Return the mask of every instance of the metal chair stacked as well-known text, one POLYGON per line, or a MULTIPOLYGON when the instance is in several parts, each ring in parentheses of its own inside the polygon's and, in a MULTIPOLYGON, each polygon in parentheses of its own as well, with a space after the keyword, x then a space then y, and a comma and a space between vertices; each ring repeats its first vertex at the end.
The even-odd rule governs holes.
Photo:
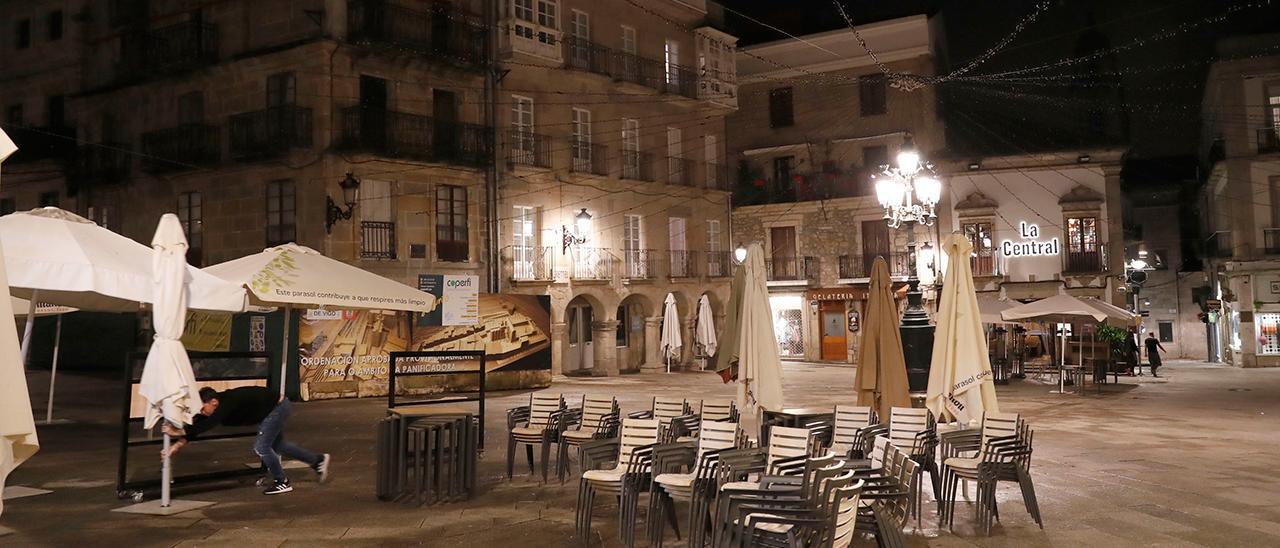
POLYGON ((1016 414, 990 413, 984 415, 982 430, 973 432, 958 432, 947 435, 943 458, 943 492, 938 503, 942 521, 953 528, 956 492, 961 479, 977 481, 977 518, 988 535, 993 521, 999 518, 995 498, 996 485, 1001 481, 1013 481, 1019 484, 1027 510, 1042 529, 1043 525, 1029 471, 1034 431, 1016 414))
POLYGON ((457 413, 402 408, 392 410, 392 414, 378 423, 376 450, 378 459, 376 493, 381 500, 412 501, 419 505, 467 499, 474 492, 476 484, 477 457, 479 452, 479 423, 475 415, 468 413, 457 413))
POLYGON ((619 504, 619 522, 620 536, 627 547, 634 546, 634 528, 639 494, 649 486, 653 451, 658 442, 659 419, 639 419, 629 418, 622 421, 620 439, 594 440, 582 444, 583 471, 577 502, 576 527, 579 540, 589 545, 592 514, 596 495, 617 497, 619 504))
POLYGON ((912 498, 911 514, 919 518, 922 498, 922 486, 919 476, 925 472, 929 473, 935 497, 940 493, 940 483, 939 470, 936 460, 938 440, 935 417, 929 409, 892 407, 888 434, 889 442, 908 454, 919 466, 917 476, 912 478, 911 485, 912 498))
POLYGON ((580 449, 583 443, 595 439, 606 439, 616 437, 620 423, 618 403, 615 397, 600 395, 585 395, 580 408, 571 410, 566 419, 569 428, 560 434, 557 456, 557 474, 560 481, 564 482, 570 467, 568 456, 570 448, 579 448, 579 461, 582 462, 580 449))
POLYGON ((674 441, 678 435, 678 429, 673 427, 673 422, 683 416, 688 416, 692 414, 692 408, 688 400, 684 398, 664 397, 659 396, 653 398, 649 409, 628 414, 628 418, 649 419, 658 419, 660 426, 660 441, 674 441))
POLYGON ((527 451, 530 473, 534 472, 533 444, 541 445, 542 480, 546 482, 548 474, 548 463, 551 445, 559 443, 561 434, 566 428, 565 404, 562 394, 535 393, 530 395, 530 405, 509 409, 507 417, 508 435, 507 460, 507 475, 510 480, 513 474, 515 454, 518 444, 528 444, 527 451))
POLYGON ((690 503, 688 529, 691 543, 701 537, 707 514, 709 487, 714 488, 714 470, 720 452, 739 447, 744 443, 745 439, 736 422, 722 422, 704 418, 700 424, 696 446, 691 442, 681 442, 655 449, 653 482, 650 488, 649 531, 651 545, 661 546, 665 531, 664 515, 668 517, 679 537, 678 523, 675 517, 675 501, 686 501, 690 503))

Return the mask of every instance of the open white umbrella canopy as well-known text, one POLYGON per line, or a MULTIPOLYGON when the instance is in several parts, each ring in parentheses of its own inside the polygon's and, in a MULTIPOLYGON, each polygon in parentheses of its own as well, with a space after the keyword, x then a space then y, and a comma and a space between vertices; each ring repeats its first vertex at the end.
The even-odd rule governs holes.
MULTIPOLYGON (((15 468, 36 453, 39 447, 33 415, 20 353, 13 310, 0 310, 0 491, 2 491, 7 477, 15 468)), ((4 262, 0 260, 0 283, 7 287, 8 282, 5 272, 4 262)), ((7 303, 12 308, 12 301, 0 301, 0 307, 7 303)), ((3 513, 3 501, 0 499, 0 513, 3 513)), ((3 245, 0 243, 0 255, 3 255, 3 245)))
POLYGON ((695 333, 695 343, 702 347, 702 354, 708 357, 716 355, 718 347, 713 314, 710 303, 710 297, 705 294, 700 297, 698 306, 697 323, 695 333))
POLYGON ((680 331, 681 331, 678 310, 674 295, 669 293, 664 302, 663 322, 660 337, 660 351, 666 361, 668 373, 670 369, 670 363, 672 359, 679 359, 683 342, 680 331))
MULTIPOLYGON (((434 296, 390 279, 327 257, 308 247, 290 243, 266 249, 259 253, 207 267, 205 272, 248 289, 251 303, 263 306, 283 306, 285 311, 282 349, 287 349, 289 337, 289 315, 292 308, 331 307, 345 309, 372 309, 417 312, 430 312, 437 304, 434 296)), ((280 392, 284 394, 289 352, 281 352, 280 392)))
POLYGON ((1110 319, 1126 322, 1132 321, 1135 314, 1097 299, 1077 297, 1065 294, 1059 294, 1053 296, 1009 308, 1001 312, 1001 317, 1007 321, 1071 321, 1075 319, 1091 319, 1100 322, 1110 319))
MULTIPOLYGON (((5 259, 12 295, 27 299, 34 298, 40 302, 105 312, 132 312, 138 310, 138 303, 152 303, 152 249, 126 237, 101 227, 82 217, 58 208, 46 207, 0 217, 0 240, 7 252, 5 259)), ((221 280, 190 266, 184 266, 189 280, 189 308, 210 311, 240 312, 246 309, 244 288, 221 280)))
POLYGON ((995 389, 978 300, 975 291, 970 263, 963 259, 970 256, 972 245, 963 235, 951 234, 941 242, 941 249, 949 258, 944 285, 941 291, 926 400, 926 406, 938 417, 965 423, 981 419, 984 412, 998 412, 995 389))
POLYGON ((1021 303, 987 295, 981 295, 976 298, 980 318, 982 323, 990 323, 994 324, 1005 323, 1010 323, 1003 319, 1001 313, 1005 310, 1017 306, 1021 303))
POLYGON ((766 283, 766 270, 763 249, 758 243, 749 244, 746 261, 741 266, 744 280, 738 322, 738 407, 757 419, 761 410, 781 410, 783 403, 781 363, 766 283))

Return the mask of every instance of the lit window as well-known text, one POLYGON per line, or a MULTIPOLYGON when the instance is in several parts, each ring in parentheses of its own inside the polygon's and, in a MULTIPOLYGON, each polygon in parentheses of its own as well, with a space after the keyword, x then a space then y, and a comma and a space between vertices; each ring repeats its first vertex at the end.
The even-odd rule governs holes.
POLYGON ((1274 313, 1260 313, 1256 315, 1258 328, 1258 355, 1280 355, 1280 314, 1274 313))

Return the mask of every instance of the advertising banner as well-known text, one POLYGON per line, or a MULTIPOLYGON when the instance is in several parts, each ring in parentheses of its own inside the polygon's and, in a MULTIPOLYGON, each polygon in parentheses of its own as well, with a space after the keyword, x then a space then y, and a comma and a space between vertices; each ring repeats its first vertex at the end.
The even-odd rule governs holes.
POLYGON ((227 352, 230 348, 232 325, 232 315, 228 313, 211 313, 196 311, 188 311, 183 335, 181 339, 185 348, 190 351, 213 352, 227 352))
POLYGON ((477 276, 461 275, 445 275, 423 274, 419 276, 418 289, 436 297, 440 305, 429 313, 418 315, 418 326, 439 326, 476 325, 479 320, 479 280, 477 276))
MULTIPOLYGON (((469 276, 422 276, 419 287, 442 298, 443 305, 427 315, 375 310, 311 310, 303 315, 298 329, 300 390, 304 399, 386 396, 388 385, 389 353, 395 351, 437 351, 482 350, 486 353, 489 388, 495 390, 547 386, 550 381, 551 360, 550 301, 546 296, 508 295, 473 292, 479 280, 469 276), (435 323, 434 314, 440 322, 473 318, 469 323, 435 323), (460 303, 452 314, 446 311, 451 299, 460 303), (468 294, 476 295, 470 305, 468 294)), ((441 377, 421 377, 409 388, 416 393, 439 393, 458 388, 446 385, 441 377)))

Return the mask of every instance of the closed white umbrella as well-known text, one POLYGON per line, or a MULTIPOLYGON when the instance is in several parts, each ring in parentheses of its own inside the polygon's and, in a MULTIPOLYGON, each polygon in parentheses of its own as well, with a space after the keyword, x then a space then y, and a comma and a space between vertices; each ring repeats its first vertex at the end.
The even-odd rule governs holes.
POLYGON ((982 321, 982 316, 975 290, 970 262, 963 259, 970 256, 972 245, 962 234, 952 234, 941 242, 942 251, 950 258, 941 292, 926 401, 926 405, 937 417, 953 419, 964 424, 981 419, 984 412, 998 412, 994 383, 982 321))
POLYGON ((773 314, 769 303, 763 250, 757 242, 749 245, 746 261, 739 267, 744 270, 741 303, 738 321, 738 407, 758 419, 761 409, 775 411, 782 410, 783 397, 779 349, 773 326, 773 314))
POLYGON ((668 374, 670 371, 671 358, 679 359, 682 341, 678 310, 674 295, 669 293, 664 302, 663 324, 660 339, 660 351, 666 361, 668 374))
MULTIPOLYGON (((177 217, 166 213, 161 219, 152 242, 155 252, 153 260, 152 307, 154 338, 145 362, 139 385, 139 393, 147 402, 143 428, 151 429, 161 418, 176 427, 190 424, 201 406, 197 385, 187 353, 181 341, 187 310, 187 276, 185 255, 189 246, 177 217)), ((166 432, 163 441, 164 453, 161 485, 162 489, 161 506, 168 507, 171 471, 169 455, 170 437, 166 432)))
MULTIPOLYGON (((36 453, 39 447, 33 415, 22 364, 13 311, 0 309, 0 491, 3 491, 5 480, 14 469, 36 453)), ((0 261, 0 283, 7 287, 8 282, 3 261, 0 261)), ((0 513, 3 513, 3 501, 0 497, 0 513)), ((3 256, 3 244, 0 244, 0 256, 3 256)), ((13 301, 2 301, 12 307, 13 301)), ((0 132, 0 140, 5 139, 0 132)))
POLYGON ((285 308, 279 391, 284 394, 288 360, 289 318, 293 307, 330 307, 346 309, 371 309, 419 312, 430 312, 437 304, 434 296, 390 279, 327 257, 310 248, 291 243, 267 249, 259 253, 207 267, 205 272, 248 289, 251 302, 265 306, 281 306, 285 308))
POLYGON ((705 294, 700 297, 698 306, 697 323, 695 333, 695 343, 702 348, 702 355, 707 359, 715 355, 718 349, 713 313, 711 308, 709 296, 705 294))

